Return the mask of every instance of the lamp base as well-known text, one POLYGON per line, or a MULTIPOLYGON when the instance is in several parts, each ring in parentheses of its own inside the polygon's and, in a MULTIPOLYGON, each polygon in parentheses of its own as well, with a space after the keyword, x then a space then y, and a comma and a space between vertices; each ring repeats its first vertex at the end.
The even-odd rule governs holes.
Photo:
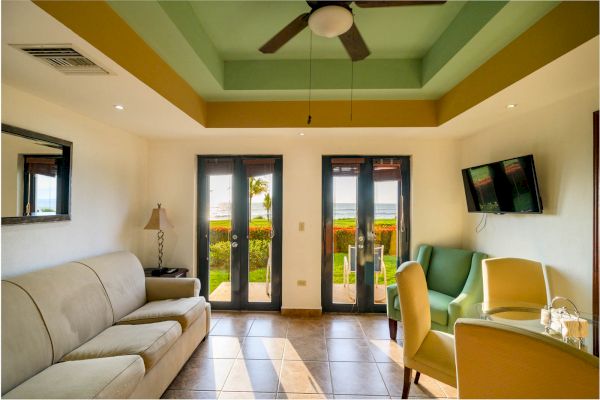
POLYGON ((154 276, 160 276, 165 274, 169 274, 173 273, 177 271, 177 268, 168 268, 162 267, 164 268, 156 268, 152 270, 151 275, 154 276))

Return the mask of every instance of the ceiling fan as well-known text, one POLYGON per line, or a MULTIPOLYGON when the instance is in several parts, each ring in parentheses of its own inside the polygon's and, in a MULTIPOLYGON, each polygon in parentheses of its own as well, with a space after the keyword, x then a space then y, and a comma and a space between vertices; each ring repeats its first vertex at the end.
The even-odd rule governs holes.
POLYGON ((298 16, 259 49, 263 53, 274 53, 280 48, 308 26, 315 35, 331 38, 338 36, 353 62, 358 61, 367 57, 371 53, 354 23, 352 11, 350 4, 354 2, 359 8, 373 8, 422 5, 444 4, 446 1, 429 0, 413 1, 397 0, 399 1, 306 1, 311 10, 298 16))

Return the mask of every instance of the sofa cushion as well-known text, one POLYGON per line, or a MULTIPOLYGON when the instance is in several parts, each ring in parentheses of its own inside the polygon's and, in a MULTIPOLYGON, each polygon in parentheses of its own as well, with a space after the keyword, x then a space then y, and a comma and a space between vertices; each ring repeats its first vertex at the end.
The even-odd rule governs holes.
POLYGON ((143 378, 145 373, 144 364, 140 356, 118 356, 98 359, 57 363, 42 371, 3 396, 5 398, 79 398, 83 399, 102 398, 127 398, 133 393, 136 386, 143 378))
POLYGON ((12 278, 5 279, 14 283, 22 288, 29 294, 39 310, 48 330, 53 349, 53 361, 57 362, 66 354, 100 333, 113 324, 113 316, 112 309, 104 288, 94 271, 78 263, 68 263, 56 267, 39 270, 12 278))
POLYGON ((136 256, 129 252, 122 251, 77 261, 90 268, 96 273, 105 289, 111 304, 113 313, 113 323, 119 320, 124 316, 142 306, 146 301, 145 277, 143 268, 136 256))
POLYGON ((18 286, 12 283, 3 281, 1 286, 2 290, 1 296, 2 324, 2 342, 1 347, 2 355, 1 359, 2 367, 2 393, 5 393, 42 370, 50 366, 53 359, 52 347, 47 329, 36 306, 26 292, 18 286))
POLYGON ((470 270, 473 252, 467 250, 446 248, 437 247, 433 247, 431 254, 427 275, 428 289, 445 294, 449 296, 456 297, 460 294, 464 286, 470 270))
POLYGON ((171 347, 181 335, 181 328, 178 322, 172 321, 165 321, 156 323, 140 325, 117 325, 107 329, 94 338, 65 356, 62 361, 70 361, 126 355, 138 355, 142 357, 147 370, 151 369, 171 347))
POLYGON ((438 324, 443 326, 447 326, 448 322, 448 304, 455 299, 442 293, 437 292, 432 290, 428 290, 430 306, 431 316, 431 321, 438 324))
POLYGON ((150 302, 118 321, 118 324, 144 324, 162 321, 176 321, 180 323, 184 331, 194 322, 203 315, 206 307, 206 303, 204 297, 192 297, 187 298, 164 300, 150 302))

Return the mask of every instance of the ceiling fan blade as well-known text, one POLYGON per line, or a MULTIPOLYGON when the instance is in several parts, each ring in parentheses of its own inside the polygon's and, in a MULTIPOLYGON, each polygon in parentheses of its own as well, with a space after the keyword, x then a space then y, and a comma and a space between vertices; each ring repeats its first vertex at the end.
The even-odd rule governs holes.
POLYGON ((349 30, 345 33, 339 36, 341 41, 349 55, 352 61, 358 61, 364 59, 371 53, 367 46, 362 37, 355 24, 353 24, 349 30))
POLYGON ((274 53, 286 43, 308 26, 308 19, 309 13, 305 13, 300 15, 296 18, 273 37, 259 49, 263 53, 274 53))
POLYGON ((374 8, 389 7, 402 6, 425 5, 430 5, 443 4, 448 1, 434 0, 411 1, 407 0, 398 0, 396 1, 357 1, 353 2, 359 7, 364 8, 374 8))

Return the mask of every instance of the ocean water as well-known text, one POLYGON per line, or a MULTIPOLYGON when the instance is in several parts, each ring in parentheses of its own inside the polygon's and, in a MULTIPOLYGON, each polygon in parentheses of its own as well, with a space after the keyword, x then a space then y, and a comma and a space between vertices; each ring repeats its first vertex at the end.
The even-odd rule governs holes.
MULTIPOLYGON (((397 204, 393 203, 375 203, 375 219, 392 219, 397 217, 397 204)), ((356 218, 356 203, 334 203, 334 219, 356 218)), ((231 219, 231 204, 219 204, 221 205, 211 207, 210 214, 210 220, 226 220, 231 219)), ((263 205, 258 203, 256 204, 252 204, 252 218, 260 217, 265 218, 267 217, 267 212, 263 205)))

